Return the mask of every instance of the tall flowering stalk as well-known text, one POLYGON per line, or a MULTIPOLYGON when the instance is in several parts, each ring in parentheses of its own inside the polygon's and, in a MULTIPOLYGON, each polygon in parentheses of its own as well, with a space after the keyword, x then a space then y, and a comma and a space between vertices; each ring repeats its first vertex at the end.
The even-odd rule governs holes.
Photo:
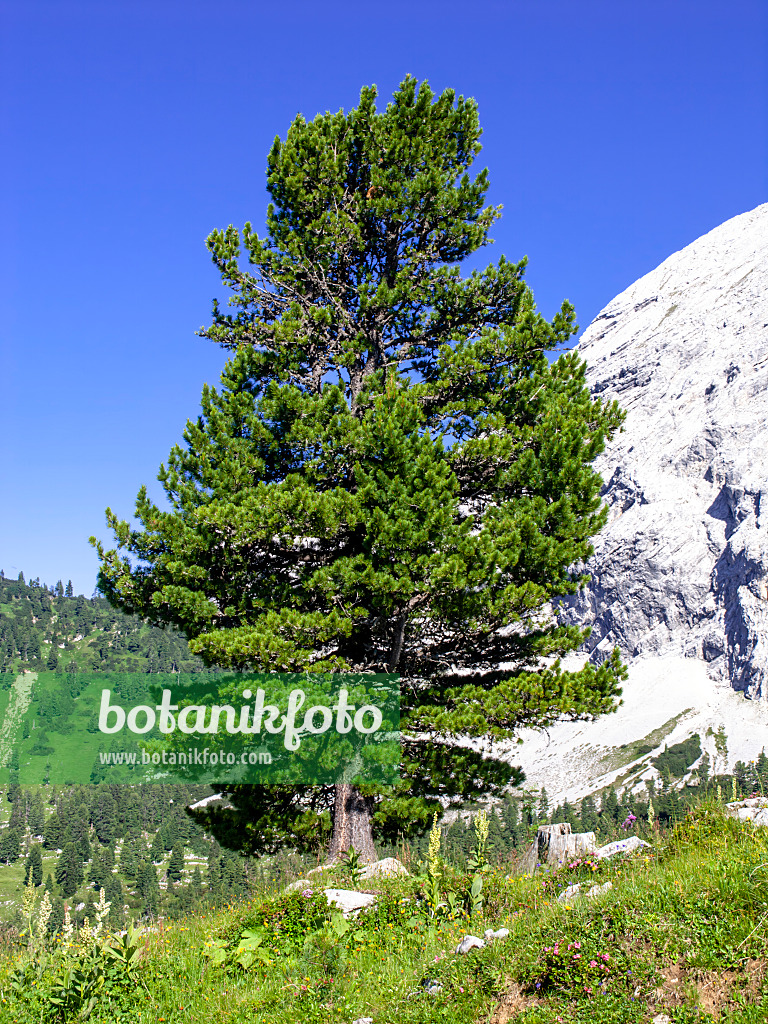
POLYGON ((440 855, 441 837, 441 830, 437 821, 437 813, 435 811, 429 841, 427 866, 429 890, 429 901, 433 915, 436 915, 440 900, 440 884, 442 879, 443 871, 440 855))

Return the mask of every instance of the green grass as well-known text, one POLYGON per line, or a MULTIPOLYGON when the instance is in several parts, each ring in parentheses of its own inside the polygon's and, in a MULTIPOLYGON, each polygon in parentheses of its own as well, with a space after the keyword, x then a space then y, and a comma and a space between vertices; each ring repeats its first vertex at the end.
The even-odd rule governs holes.
MULTIPOLYGON (((557 1024, 645 1024, 661 1012, 680 1024, 709 1021, 733 1024, 763 1024, 768 1017, 768 987, 762 979, 768 963, 768 832, 724 817, 722 810, 710 803, 657 843, 652 855, 600 863, 584 862, 558 872, 508 880, 500 873, 486 875, 484 912, 469 922, 459 914, 428 918, 423 879, 390 880, 369 885, 380 893, 377 909, 358 921, 346 934, 337 935, 321 892, 277 897, 258 893, 249 901, 148 932, 145 953, 131 985, 106 984, 89 1020, 98 1021, 220 1022, 224 1024, 321 1024, 371 1017, 375 1024, 427 1024, 431 1022, 557 1024), (504 926, 510 929, 510 937, 461 957, 452 952, 462 935, 504 926), (591 884, 610 880, 614 888, 598 899, 559 904, 557 893, 577 879, 591 884), (234 962, 240 934, 247 927, 258 932, 264 957, 246 970, 234 962), (214 966, 204 954, 225 949, 224 962, 214 966), (433 981, 441 990, 429 994, 425 985, 433 981)), ((38 986, 43 997, 12 994, 10 972, 29 955, 18 945, 0 959, 0 1020, 25 1024, 45 1020, 45 973, 38 986)), ((470 880, 448 871, 446 883, 461 904, 470 880)))

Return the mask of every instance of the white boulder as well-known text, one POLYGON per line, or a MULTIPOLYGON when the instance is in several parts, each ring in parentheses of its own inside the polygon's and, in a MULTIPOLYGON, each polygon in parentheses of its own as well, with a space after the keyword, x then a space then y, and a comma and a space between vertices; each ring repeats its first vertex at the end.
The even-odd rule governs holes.
POLYGON ((628 854, 644 847, 651 848, 649 844, 638 837, 633 835, 624 840, 618 840, 600 847, 596 852, 597 859, 604 859, 613 857, 622 854, 628 854))
POLYGON ((328 888, 324 890, 328 904, 340 910, 345 918, 356 916, 362 910, 373 906, 377 899, 376 894, 362 893, 350 890, 328 888))
POLYGON ((393 857, 387 857, 364 866, 361 873, 361 878, 366 879, 378 877, 408 876, 409 873, 401 861, 393 857))
POLYGON ((479 949, 484 948, 486 944, 484 940, 472 935, 468 935, 461 940, 456 949, 456 954, 461 955, 466 954, 473 949, 479 949))

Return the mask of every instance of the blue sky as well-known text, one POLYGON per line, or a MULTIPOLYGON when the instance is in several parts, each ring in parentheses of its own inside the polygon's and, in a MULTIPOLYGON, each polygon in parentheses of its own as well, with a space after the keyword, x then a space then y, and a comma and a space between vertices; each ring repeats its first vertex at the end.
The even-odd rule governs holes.
POLYGON ((541 310, 550 317, 565 297, 574 303, 583 328, 616 293, 716 224, 768 200, 768 9, 763 0, 662 0, 575 0, 348 3, 140 0, 0 1, 0 220, 3 232, 0 273, 0 566, 8 575, 73 580, 77 591, 92 593, 98 563, 86 540, 93 532, 107 540, 104 507, 129 516, 140 483, 160 498, 157 469, 198 409, 202 382, 216 380, 225 354, 193 333, 206 321, 219 284, 203 241, 214 227, 264 221, 266 154, 276 133, 283 135, 294 115, 354 107, 362 84, 376 83, 385 102, 406 73, 477 99, 485 137, 477 166, 490 168, 490 202, 504 204, 504 215, 476 264, 529 255, 528 278, 541 310))

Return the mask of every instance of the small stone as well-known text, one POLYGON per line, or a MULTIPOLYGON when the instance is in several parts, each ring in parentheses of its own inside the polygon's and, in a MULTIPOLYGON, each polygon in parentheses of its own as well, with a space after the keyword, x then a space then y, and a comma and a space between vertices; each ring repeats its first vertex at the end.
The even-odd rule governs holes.
POLYGON ((491 941, 508 937, 510 933, 507 928, 502 928, 496 931, 490 928, 484 931, 484 939, 487 941, 491 941))
POLYGON ((443 991, 443 987, 436 979, 427 979, 422 984, 427 994, 436 995, 443 991))
POLYGON ((352 1022, 352 1024, 373 1024, 373 1018, 369 1017, 365 1017, 363 1018, 359 1018, 352 1022))
POLYGON ((388 857, 366 865, 363 869, 360 877, 364 879, 375 877, 391 877, 401 875, 407 877, 409 873, 401 861, 393 857, 388 857))
POLYGON ((609 881, 601 885, 596 885, 591 887, 586 894, 587 897, 596 897, 606 893, 612 889, 612 883, 609 881))
POLYGON ((288 893, 297 890, 305 891, 312 888, 313 884, 309 879, 302 878, 295 881, 286 886, 283 892, 288 893))
POLYGON ((567 887, 557 897, 558 901, 563 903, 579 897, 581 893, 581 883, 577 883, 567 887))
POLYGON ((332 871, 339 865, 335 864, 324 864, 312 869, 307 872, 308 876, 312 876, 317 874, 321 874, 327 871, 332 871))
POLYGON ((605 845, 597 850, 596 855, 598 859, 606 859, 618 855, 631 853, 641 848, 645 847, 650 848, 650 844, 642 840, 636 836, 631 836, 624 840, 619 840, 605 845))
POLYGON ((671 1018, 667 1014, 661 1013, 652 1019, 652 1024, 671 1024, 671 1018))
POLYGON ((484 948, 486 944, 484 940, 472 935, 468 935, 462 939, 456 949, 456 954, 462 955, 467 953, 474 948, 484 948))
POLYGON ((373 905, 378 897, 374 894, 357 892, 352 890, 334 889, 324 889, 328 904, 340 910, 345 918, 357 916, 361 910, 366 909, 373 905))

